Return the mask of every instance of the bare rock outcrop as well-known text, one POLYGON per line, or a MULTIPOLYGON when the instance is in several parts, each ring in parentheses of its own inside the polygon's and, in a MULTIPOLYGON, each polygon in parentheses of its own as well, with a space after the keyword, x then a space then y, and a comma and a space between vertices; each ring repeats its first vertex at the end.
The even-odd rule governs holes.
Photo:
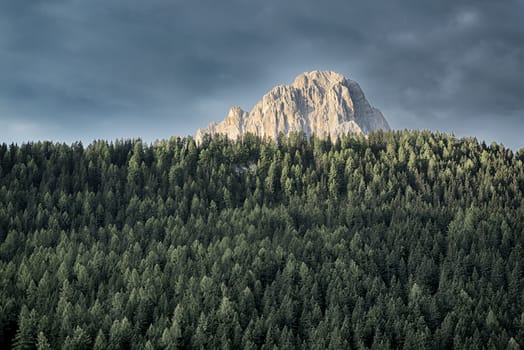
POLYGON ((377 129, 390 130, 389 125, 380 111, 369 104, 357 82, 347 79, 343 75, 330 71, 314 71, 304 73, 295 78, 294 82, 290 85, 277 86, 267 93, 254 107, 249 114, 236 106, 231 108, 226 118, 221 123, 212 123, 205 129, 198 129, 196 136, 196 140, 199 144, 205 134, 225 134, 231 139, 237 139, 246 133, 250 133, 265 138, 276 139, 280 133, 287 135, 291 132, 304 131, 309 137, 313 134, 319 137, 325 137, 330 136, 333 140, 340 135, 349 133, 366 134, 377 129))

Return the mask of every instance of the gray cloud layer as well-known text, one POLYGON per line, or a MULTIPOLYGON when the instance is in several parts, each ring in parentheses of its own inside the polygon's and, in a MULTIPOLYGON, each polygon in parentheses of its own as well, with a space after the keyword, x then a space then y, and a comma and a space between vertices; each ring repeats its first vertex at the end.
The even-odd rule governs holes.
POLYGON ((148 140, 193 132, 210 121, 222 119, 230 105, 237 104, 248 110, 273 85, 288 83, 300 72, 316 69, 333 69, 360 82, 370 101, 381 109, 393 128, 424 128, 454 132, 458 135, 472 135, 489 141, 494 140, 514 148, 524 147, 524 28, 521 24, 524 0, 483 1, 373 0, 364 2, 295 0, 258 2, 249 0, 204 1, 158 0, 35 0, 13 1, 0 1, 0 141, 20 141, 37 138, 68 141, 141 136, 148 140))

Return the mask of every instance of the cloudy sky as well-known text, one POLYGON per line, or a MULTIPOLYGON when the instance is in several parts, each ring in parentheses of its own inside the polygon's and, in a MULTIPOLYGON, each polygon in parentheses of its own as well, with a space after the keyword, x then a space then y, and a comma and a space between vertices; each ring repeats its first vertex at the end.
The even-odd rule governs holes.
POLYGON ((197 128, 224 117, 232 104, 248 110, 274 85, 291 83, 294 77, 304 71, 330 69, 358 81, 372 104, 381 109, 394 129, 427 129, 451 132, 458 136, 475 136, 488 142, 495 141, 516 149, 524 146, 524 0, 438 0, 372 0, 366 1, 250 0, 1 0, 0 5, 0 143, 42 139, 65 141, 141 137, 148 141, 171 136, 193 134, 197 128))

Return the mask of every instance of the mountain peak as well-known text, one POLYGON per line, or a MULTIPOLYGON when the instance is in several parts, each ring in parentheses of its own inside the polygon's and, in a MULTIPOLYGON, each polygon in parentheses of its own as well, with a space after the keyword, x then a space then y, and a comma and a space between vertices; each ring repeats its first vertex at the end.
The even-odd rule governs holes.
POLYGON ((296 77, 292 85, 293 87, 298 88, 303 88, 309 86, 314 85, 318 87, 328 88, 334 85, 342 83, 347 79, 341 74, 337 73, 333 71, 321 71, 315 70, 310 72, 305 72, 296 77))
POLYGON ((219 123, 211 123, 206 129, 197 131, 196 140, 199 144, 205 134, 224 134, 233 139, 237 139, 246 133, 250 133, 266 138, 276 139, 280 133, 287 135, 291 132, 303 131, 309 136, 313 134, 320 137, 330 137, 334 139, 340 135, 349 133, 366 134, 374 130, 381 129, 389 130, 389 126, 380 111, 369 104, 357 82, 347 79, 341 74, 331 71, 315 71, 305 72, 296 77, 291 85, 283 85, 277 86, 263 96, 262 100, 255 105, 251 112, 247 113, 237 106, 232 107, 224 120, 219 123))

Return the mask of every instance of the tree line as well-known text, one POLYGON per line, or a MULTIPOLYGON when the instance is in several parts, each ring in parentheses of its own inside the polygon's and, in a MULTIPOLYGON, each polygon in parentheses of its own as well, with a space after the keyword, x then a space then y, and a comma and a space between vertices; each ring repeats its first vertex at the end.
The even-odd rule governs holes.
POLYGON ((29 349, 302 349, 443 349, 520 348, 524 343, 524 149, 516 152, 497 144, 425 131, 376 132, 366 137, 348 135, 331 141, 296 133, 273 142, 248 135, 236 143, 220 136, 208 137, 198 146, 191 137, 162 140, 149 145, 139 140, 95 141, 89 145, 42 142, 0 145, 0 348, 29 349))

